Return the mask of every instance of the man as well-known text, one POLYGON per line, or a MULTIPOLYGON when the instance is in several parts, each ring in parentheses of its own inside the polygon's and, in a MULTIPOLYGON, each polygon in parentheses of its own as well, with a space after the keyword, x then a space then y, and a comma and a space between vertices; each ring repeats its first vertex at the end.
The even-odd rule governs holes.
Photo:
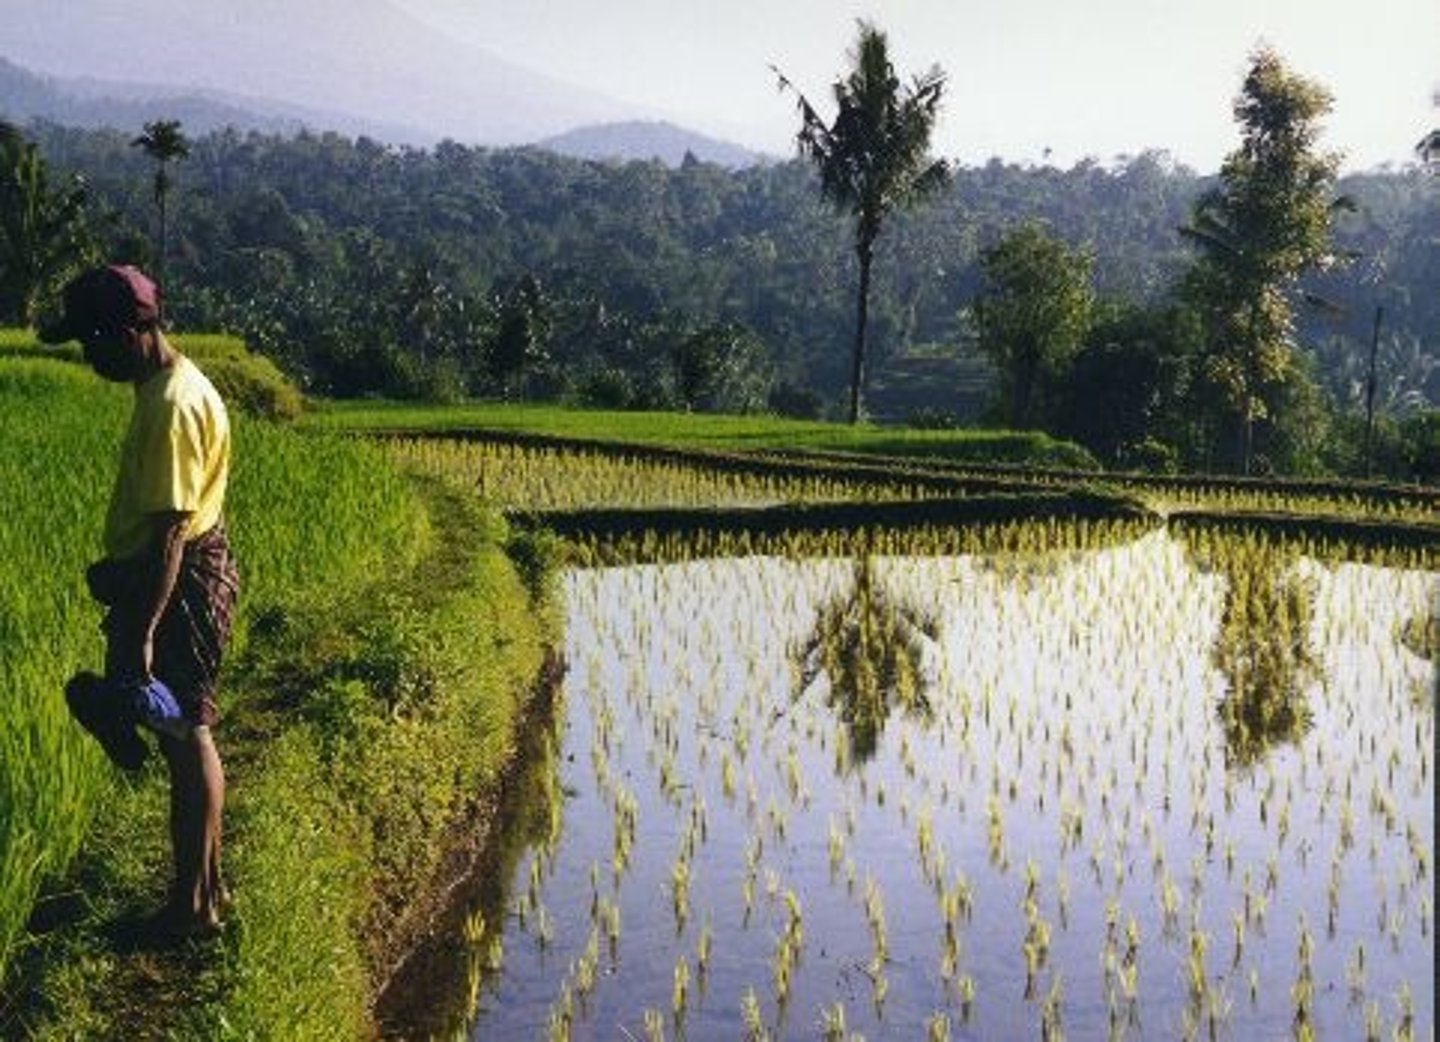
POLYGON ((92 593, 109 608, 102 628, 107 638, 104 686, 117 690, 155 690, 157 679, 173 693, 180 717, 161 726, 142 713, 140 721, 152 725, 169 770, 171 839, 175 874, 166 906, 155 915, 151 927, 169 937, 206 936, 218 930, 229 899, 221 873, 221 820, 226 780, 210 729, 217 720, 216 681, 239 584, 222 519, 230 456, 230 430, 224 403, 201 371, 169 343, 161 328, 158 288, 135 267, 112 265, 86 271, 65 286, 63 319, 41 333, 51 343, 79 339, 87 362, 103 379, 133 385, 134 404, 104 527, 105 559, 92 566, 87 576, 92 593))

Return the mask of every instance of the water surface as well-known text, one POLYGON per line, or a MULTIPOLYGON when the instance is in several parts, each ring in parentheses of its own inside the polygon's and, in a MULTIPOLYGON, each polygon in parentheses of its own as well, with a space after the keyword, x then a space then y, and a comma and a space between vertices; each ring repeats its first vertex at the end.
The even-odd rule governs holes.
POLYGON ((1436 575, 1189 546, 1160 531, 1118 548, 1069 555, 794 561, 763 557, 571 572, 565 579, 567 679, 563 690, 558 829, 520 862, 502 922, 503 962, 481 989, 474 1038, 645 1038, 659 1026, 667 1038, 822 1037, 827 1022, 872 1039, 923 1037, 928 1024, 952 1038, 1039 1037, 1046 1022, 1072 1037, 1287 1037, 1307 1023, 1322 1037, 1364 1037, 1367 1027, 1433 1032, 1433 743, 1436 666, 1405 647, 1403 628, 1435 611, 1436 575))

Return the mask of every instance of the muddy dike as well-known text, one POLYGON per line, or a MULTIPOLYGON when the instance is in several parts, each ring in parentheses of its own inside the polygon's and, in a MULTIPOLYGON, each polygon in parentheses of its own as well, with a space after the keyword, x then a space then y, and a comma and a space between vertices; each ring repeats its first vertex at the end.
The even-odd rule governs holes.
POLYGON ((808 503, 751 508, 697 509, 594 509, 510 514, 512 522, 544 527, 565 538, 587 537, 602 540, 650 533, 657 537, 743 532, 761 536, 810 531, 855 530, 867 527, 900 530, 915 528, 1033 520, 1118 520, 1159 522, 1159 516, 1135 500, 1102 492, 1062 491, 922 500, 808 503))
POLYGON ((425 922, 412 938, 412 945, 378 989, 372 1019, 379 1037, 387 1039, 462 1037, 474 1019, 487 974, 493 971, 491 944, 499 939, 517 865, 527 851, 550 841, 558 829, 561 793, 558 770, 561 685, 565 668, 558 656, 549 657, 524 719, 518 724, 516 750, 493 792, 482 799, 468 827, 458 832, 440 878, 429 888, 430 898, 417 903, 416 915, 425 922))
POLYGON ((1410 551, 1432 559, 1440 556, 1440 525, 1408 521, 1336 518, 1323 518, 1307 515, 1252 511, 1211 511, 1177 508, 1169 513, 1167 524, 1172 531, 1183 537, 1205 532, 1224 534, 1255 532, 1269 539, 1296 546, 1302 546, 1330 561, 1382 561, 1392 553, 1410 551))

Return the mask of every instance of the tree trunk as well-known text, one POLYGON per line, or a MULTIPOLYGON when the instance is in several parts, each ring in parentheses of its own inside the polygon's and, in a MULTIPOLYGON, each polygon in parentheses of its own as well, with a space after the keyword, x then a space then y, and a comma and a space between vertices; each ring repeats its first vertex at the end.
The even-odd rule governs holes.
POLYGON ((1035 366, 1027 360, 1022 362, 1016 367, 1015 380, 1010 420, 1012 429, 1022 430, 1027 428, 1030 421, 1031 401, 1035 379, 1035 366))
POLYGON ((167 225, 167 212, 165 196, 161 194, 159 198, 159 254, 157 259, 159 290, 157 298, 157 310, 163 326, 164 308, 164 302, 168 287, 166 283, 166 261, 168 230, 167 225))
POLYGON ((1242 472, 1244 476, 1250 476, 1252 467, 1254 419, 1252 410, 1247 406, 1243 429, 1242 446, 1242 472))
POLYGON ((1373 452, 1374 404, 1376 389, 1376 368, 1379 339, 1383 317, 1383 307, 1377 306, 1374 314, 1373 333, 1368 365, 1365 395, 1364 475, 1366 479, 1372 478, 1373 452))
POLYGON ((167 293, 166 264, 168 231, 167 222, 167 195, 169 186, 168 177, 163 163, 161 163, 155 176, 154 191, 159 220, 158 254, 156 260, 156 275, 159 291, 157 298, 157 312, 162 328, 164 317, 164 304, 167 293))
POLYGON ((1252 297, 1249 308, 1247 332, 1248 336, 1247 353, 1245 359, 1244 415, 1241 437, 1242 474, 1250 477, 1252 464, 1255 405, 1254 399, 1258 397, 1260 390, 1257 356, 1259 352, 1258 335, 1258 301, 1252 297))
POLYGON ((857 254, 859 262, 859 285, 857 301, 857 317, 852 366, 849 421, 852 425, 860 421, 861 389, 864 373, 864 361, 871 262, 873 255, 873 243, 862 239, 857 245, 857 254))

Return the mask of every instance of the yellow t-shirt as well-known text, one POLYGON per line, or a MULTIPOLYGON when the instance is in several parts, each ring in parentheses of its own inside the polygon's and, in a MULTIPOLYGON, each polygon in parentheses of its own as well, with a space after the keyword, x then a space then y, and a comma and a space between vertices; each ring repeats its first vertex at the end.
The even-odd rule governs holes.
POLYGON ((144 549, 152 534, 152 513, 178 511, 191 513, 184 536, 188 542, 210 530, 220 521, 228 477, 230 453, 230 427, 223 401, 203 373, 184 356, 178 356, 173 366, 163 369, 135 388, 134 408, 121 450, 119 468, 104 528, 104 545, 107 557, 124 560, 144 549))

